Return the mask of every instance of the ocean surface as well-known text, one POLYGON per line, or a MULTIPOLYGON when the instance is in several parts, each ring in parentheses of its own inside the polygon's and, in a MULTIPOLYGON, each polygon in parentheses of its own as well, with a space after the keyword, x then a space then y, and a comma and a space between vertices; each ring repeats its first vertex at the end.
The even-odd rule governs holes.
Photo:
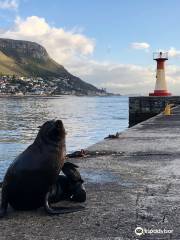
POLYGON ((28 145, 32 143, 36 136, 38 131, 38 126, 42 125, 45 121, 53 119, 62 119, 67 132, 66 142, 67 152, 72 152, 89 146, 101 140, 108 135, 124 131, 128 126, 128 97, 115 96, 109 97, 88 97, 66 96, 61 96, 59 97, 26 97, 4 98, 0 98, 0 181, 2 181, 7 168, 14 158, 25 149, 28 145))

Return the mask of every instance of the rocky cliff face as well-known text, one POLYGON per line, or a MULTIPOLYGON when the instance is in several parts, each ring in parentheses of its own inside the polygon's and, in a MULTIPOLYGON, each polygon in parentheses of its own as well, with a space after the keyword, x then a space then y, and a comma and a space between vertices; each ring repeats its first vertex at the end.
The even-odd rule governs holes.
POLYGON ((0 38, 0 73, 4 75, 13 75, 31 77, 41 77, 46 80, 50 82, 55 79, 57 83, 57 88, 56 93, 59 94, 63 92, 72 92, 82 94, 99 94, 97 93, 103 94, 103 91, 99 89, 94 86, 83 81, 79 78, 71 74, 61 65, 57 63, 52 59, 49 56, 45 48, 37 43, 33 42, 19 40, 5 39, 0 38))
POLYGON ((38 44, 33 42, 17 40, 5 39, 0 38, 0 50, 5 53, 8 53, 9 55, 13 55, 21 57, 29 57, 37 59, 47 60, 49 57, 47 52, 45 48, 38 44))

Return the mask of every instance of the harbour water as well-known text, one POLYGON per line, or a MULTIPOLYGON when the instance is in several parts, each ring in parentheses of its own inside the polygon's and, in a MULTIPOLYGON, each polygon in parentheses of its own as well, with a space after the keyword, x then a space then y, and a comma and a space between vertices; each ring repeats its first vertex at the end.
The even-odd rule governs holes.
POLYGON ((124 131, 128 126, 128 97, 115 96, 111 97, 87 97, 65 96, 58 97, 37 97, 31 98, 22 97, 0 98, 0 180, 1 182, 7 168, 13 159, 29 145, 32 143, 38 131, 38 127, 46 121, 52 119, 62 119, 68 134, 66 139, 67 151, 68 152, 85 148, 101 140, 108 135, 111 134, 124 131))

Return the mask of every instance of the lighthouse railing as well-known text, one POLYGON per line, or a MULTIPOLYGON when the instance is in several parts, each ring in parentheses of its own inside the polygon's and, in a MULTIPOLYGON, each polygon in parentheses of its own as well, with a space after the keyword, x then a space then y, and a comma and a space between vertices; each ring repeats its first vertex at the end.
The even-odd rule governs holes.
POLYGON ((153 58, 154 60, 161 59, 161 58, 167 60, 168 60, 168 52, 154 52, 153 54, 153 58))

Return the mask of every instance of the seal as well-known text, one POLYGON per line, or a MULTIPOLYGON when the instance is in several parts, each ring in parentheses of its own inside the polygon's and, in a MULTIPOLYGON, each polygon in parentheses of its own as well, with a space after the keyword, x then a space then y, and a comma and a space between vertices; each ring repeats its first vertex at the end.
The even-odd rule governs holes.
MULTIPOLYGON (((52 120, 46 122, 41 126, 37 136, 34 142, 23 152, 15 159, 8 169, 4 178, 2 189, 2 194, 0 212, 0 217, 2 217, 6 214, 8 205, 9 203, 15 210, 31 210, 36 209, 43 206, 47 203, 49 194, 59 177, 59 174, 64 164, 65 154, 66 150, 65 143, 65 129, 61 120, 52 120)), ((68 209, 66 208, 60 208, 55 210, 53 214, 58 214, 81 210, 81 208, 68 209)), ((47 206, 44 208, 47 210, 47 206)))
POLYGON ((70 194, 70 199, 73 201, 81 202, 85 202, 86 200, 86 193, 84 185, 83 186, 84 181, 81 176, 79 171, 77 170, 78 166, 70 162, 66 162, 63 167, 62 169, 63 173, 67 176, 68 180, 68 185, 66 193, 70 194))
POLYGON ((78 166, 74 164, 69 162, 65 162, 62 171, 65 175, 59 175, 58 180, 57 180, 55 185, 53 185, 52 189, 53 190, 46 195, 45 207, 46 211, 50 214, 54 214, 56 210, 55 209, 51 207, 51 203, 56 203, 60 201, 65 200, 76 202, 85 202, 86 200, 86 193, 84 185, 83 186, 84 181, 81 176, 79 171, 77 170, 78 166))

